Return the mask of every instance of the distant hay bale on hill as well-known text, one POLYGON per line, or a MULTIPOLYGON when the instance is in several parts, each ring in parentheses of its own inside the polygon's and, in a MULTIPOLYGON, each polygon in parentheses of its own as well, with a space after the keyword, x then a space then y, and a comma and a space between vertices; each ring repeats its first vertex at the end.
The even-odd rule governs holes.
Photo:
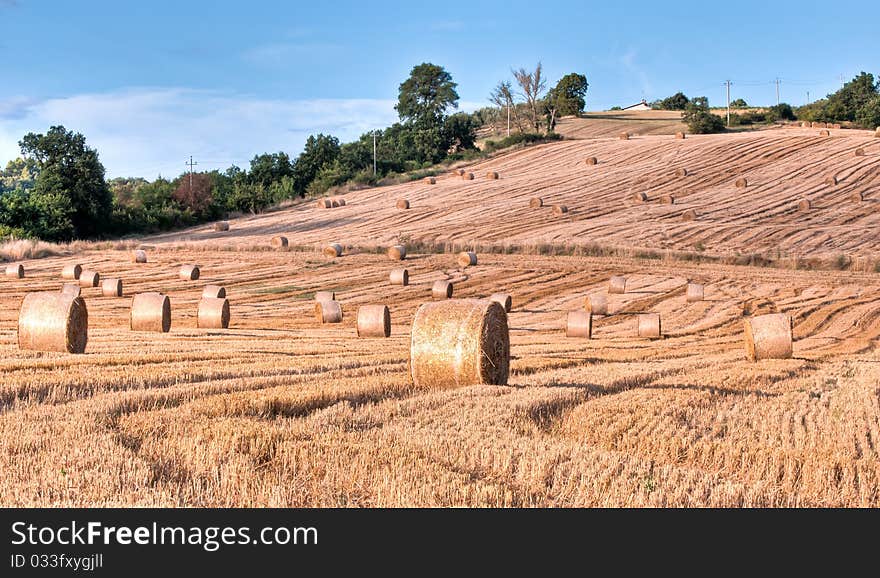
POLYGON ((736 179, 735 186, 738 188, 744 188, 748 187, 748 182, 747 178, 743 177, 736 179))
POLYGON ((565 205, 557 204, 559 205, 553 205, 552 210, 553 214, 560 216, 564 214, 568 213, 568 207, 565 205))
POLYGON ((328 301, 316 301, 314 308, 316 318, 319 324, 342 323, 343 315, 341 304, 335 301, 326 300, 328 301))
POLYGON ((358 337, 377 337, 386 338, 390 336, 391 330, 391 324, 390 313, 388 307, 384 305, 363 305, 358 308, 357 317, 357 333, 358 337))
POLYGON ((225 287, 216 285, 206 285, 203 289, 202 298, 226 298, 227 294, 225 287))
POLYGON ((132 300, 130 319, 130 327, 132 331, 166 333, 170 331, 171 325, 171 305, 168 297, 157 292, 137 293, 132 300))
POLYGON ((675 198, 673 195, 669 194, 664 194, 666 195, 662 195, 659 199, 660 204, 666 204, 671 205, 675 203, 675 198))
POLYGON ((477 254, 472 251, 467 251, 463 252, 460 252, 457 257, 457 263, 461 268, 477 265, 477 254))
POLYGON ((824 180, 825 185, 834 186, 838 184, 838 180, 836 176, 834 175, 828 175, 824 180))
POLYGON ((336 296, 334 291, 319 291, 315 293, 314 299, 316 302, 325 301, 335 301, 336 296))
POLYGON ((636 192, 631 197, 634 202, 639 203, 644 203, 648 201, 648 197, 646 193, 642 192, 636 192))
POLYGON ((332 199, 330 200, 331 204, 331 208, 336 208, 340 206, 338 200, 334 199, 332 199))
POLYGON ((334 258, 342 256, 343 248, 341 244, 337 243, 332 243, 327 245, 323 248, 322 252, 324 256, 334 258))
POLYGON ((136 263, 147 263, 147 255, 146 251, 142 250, 134 250, 131 255, 131 262, 136 263))
POLYGON ((880 127, 877 127, 875 131, 875 138, 880 138, 880 127))
POLYGON ((62 278, 65 279, 78 280, 81 274, 82 270, 82 266, 79 264, 68 264, 63 267, 62 272, 62 278))
POLYGON ((389 280, 392 285, 408 286, 409 282, 409 274, 407 269, 395 269, 390 272, 389 276, 389 280))
POLYGON ((449 281, 439 280, 434 282, 432 289, 432 298, 435 300, 440 300, 451 299, 453 294, 453 284, 449 281))
POLYGON ((608 300, 606 294, 594 294, 586 297, 584 305, 585 311, 595 315, 608 315, 608 300))
POLYGON ((747 358, 752 361, 757 361, 763 359, 787 359, 792 357, 792 329, 793 321, 790 315, 782 313, 774 313, 744 319, 744 335, 747 358))
POLYGON ((79 277, 79 282, 81 287, 98 287, 100 282, 100 276, 97 272, 89 270, 83 270, 79 277))
POLYGON ((864 194, 861 192, 853 192, 849 197, 851 202, 863 202, 864 200, 864 194))
POLYGON ((535 208, 539 208, 543 207, 543 201, 544 200, 539 197, 534 197, 530 199, 529 203, 529 207, 534 209, 535 208))
POLYGON ((22 302, 18 322, 18 344, 20 349, 78 354, 84 353, 88 339, 88 311, 84 300, 80 297, 62 293, 46 292, 27 293, 22 302))
POLYGON ((106 278, 101 281, 102 296, 107 297, 123 297, 123 284, 121 279, 115 278, 106 278))
POLYGON ((808 211, 812 209, 812 202, 808 199, 803 199, 799 202, 798 207, 798 211, 804 212, 808 211))
POLYGON ((638 315, 638 338, 657 339, 662 337, 660 314, 655 313, 647 313, 638 315))
POLYGON ((458 169, 454 172, 459 176, 464 176, 466 171, 463 169, 458 169))
POLYGON ((590 166, 594 166, 598 164, 598 160, 596 156, 586 157, 585 163, 590 166))
POLYGON ((626 289, 626 277, 620 276, 612 276, 609 281, 608 294, 621 294, 625 293, 626 289))
POLYGON ((492 301, 465 299, 421 304, 414 317, 411 332, 410 367, 413 384, 419 388, 439 388, 486 384, 493 385, 507 385, 510 362, 510 346, 507 316, 502 306, 492 301))
POLYGON ((685 168, 678 168, 675 173, 677 177, 685 177, 689 174, 687 169, 685 168))
POLYGON ((685 139, 686 137, 685 133, 680 131, 675 133, 675 138, 681 140, 685 139))
POLYGON ((231 316, 229 302, 226 298, 203 298, 199 302, 197 316, 197 326, 202 329, 228 329, 231 316))
POLYGON ((186 264, 182 265, 179 271, 179 278, 183 280, 198 280, 200 276, 200 269, 197 265, 186 264))
POLYGON ((316 203, 318 207, 319 208, 323 208, 325 209, 332 208, 332 203, 330 199, 319 199, 316 203))
POLYGON ((495 293, 489 296, 489 300, 499 303, 505 310, 505 312, 510 312, 512 308, 512 296, 507 293, 495 293))
POLYGON ((592 325, 591 313, 583 310, 568 311, 566 323, 566 337, 571 338, 578 338, 591 339, 592 325))
POLYGON ((340 197, 338 197, 334 199, 337 204, 337 206, 341 207, 346 206, 346 202, 344 198, 340 197))
POLYGON ((283 236, 273 236, 270 241, 271 246, 277 248, 283 248, 288 247, 289 241, 287 237, 283 236))
POLYGON ((215 223, 214 224, 214 231, 216 232, 220 232, 229 231, 230 226, 228 222, 226 221, 220 221, 215 223))
POLYGON ((854 153, 856 157, 861 157, 865 156, 865 152, 863 148, 857 148, 854 153))
POLYGON ((499 179, 499 173, 494 171, 489 171, 486 176, 487 179, 491 180, 495 180, 499 179))
POLYGON ((841 124, 835 123, 833 124, 828 125, 828 127, 835 130, 839 130, 842 128, 841 124))
POLYGON ((410 203, 408 200, 404 199, 398 199, 396 203, 396 207, 399 209, 409 209, 410 207, 410 203))
POLYGON ((811 127, 811 123, 807 121, 802 121, 799 125, 803 128, 809 128, 811 127))
POLYGON ((432 185, 436 184, 436 178, 432 176, 429 176, 424 178, 424 182, 427 184, 432 185))
POLYGON ((25 274, 24 268, 22 264, 8 264, 5 269, 5 276, 18 279, 24 278, 25 274))
POLYGON ((630 134, 627 132, 621 132, 620 134, 619 132, 618 139, 621 140, 629 140, 630 138, 630 134))
POLYGON ((688 209, 682 213, 682 221, 693 221, 697 219, 697 212, 693 209, 688 209))
POLYGON ((407 254, 406 247, 403 245, 395 245, 388 248, 386 252, 387 256, 392 260, 399 261, 405 259, 407 254))
POLYGON ((471 172, 467 172, 463 174, 462 175, 462 179, 465 180, 473 180, 474 178, 474 174, 471 172))
POLYGON ((704 287, 702 284, 692 283, 688 283, 686 290, 686 302, 690 303, 693 302, 699 302, 704 300, 704 287))
POLYGON ((78 283, 63 283, 62 287, 60 292, 64 294, 74 296, 72 297, 77 297, 81 296, 81 288, 78 283))
POLYGON ((830 136, 830 132, 827 130, 822 130, 819 132, 819 136, 830 136))

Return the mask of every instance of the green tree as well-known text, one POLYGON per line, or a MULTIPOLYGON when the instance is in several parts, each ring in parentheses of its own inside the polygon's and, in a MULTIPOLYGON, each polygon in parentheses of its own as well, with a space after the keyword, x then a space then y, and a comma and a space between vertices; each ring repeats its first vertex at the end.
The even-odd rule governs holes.
POLYGON ((585 76, 577 73, 571 73, 566 75, 549 91, 545 100, 545 114, 547 118, 548 132, 555 130, 556 119, 562 116, 579 115, 583 112, 585 105, 585 96, 589 86, 585 76))
POLYGON ((459 97, 455 89, 457 84, 452 81, 452 77, 443 67, 429 63, 422 63, 412 69, 409 77, 400 85, 398 103, 395 108, 399 115, 401 121, 426 126, 438 127, 443 123, 448 107, 457 108, 459 97))
POLYGON ((738 98, 732 101, 731 100, 730 106, 733 108, 747 108, 748 106, 747 102, 743 99, 742 98, 738 98))
POLYGON ((684 113, 682 115, 682 120, 687 124, 689 132, 696 134, 701 134, 721 132, 725 129, 724 122, 720 117, 714 114, 709 109, 707 97, 695 97, 691 101, 684 113))
POLYGON ((249 179, 251 183, 257 183, 265 186, 269 186, 274 182, 280 181, 284 177, 293 177, 294 173, 293 166, 288 155, 282 151, 274 154, 263 154, 255 156, 250 163, 249 179))
POLYGON ((465 113, 458 113, 450 116, 445 120, 443 130, 444 144, 447 150, 456 152, 475 148, 476 131, 480 124, 473 116, 465 113))
POLYGON ((656 102, 653 108, 664 110, 680 110, 684 111, 690 103, 688 97, 681 92, 677 92, 676 94, 656 102))
POLYGON ((340 152, 340 145, 338 139, 330 135, 319 134, 309 136, 305 144, 304 149, 297 159, 293 167, 294 188, 297 194, 304 197, 309 185, 314 179, 325 164, 332 163, 338 156, 340 152))

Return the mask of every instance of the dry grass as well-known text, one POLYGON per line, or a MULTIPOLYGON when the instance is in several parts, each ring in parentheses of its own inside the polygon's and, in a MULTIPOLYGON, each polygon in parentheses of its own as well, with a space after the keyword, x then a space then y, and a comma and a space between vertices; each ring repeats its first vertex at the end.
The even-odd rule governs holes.
POLYGON ((11 239, 0 244, 0 261, 12 262, 27 259, 39 259, 50 256, 61 255, 64 251, 61 246, 37 240, 23 239, 11 239))

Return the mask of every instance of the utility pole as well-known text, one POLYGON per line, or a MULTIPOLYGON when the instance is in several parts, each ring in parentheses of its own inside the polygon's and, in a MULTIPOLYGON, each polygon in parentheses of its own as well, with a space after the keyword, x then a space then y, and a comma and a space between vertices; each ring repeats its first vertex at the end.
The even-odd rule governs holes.
POLYGON ((189 162, 184 164, 189 166, 189 176, 190 194, 192 194, 193 188, 193 167, 199 164, 193 161, 192 155, 191 157, 190 155, 189 162))
POLYGON ((842 74, 839 75, 841 86, 841 88, 844 88, 845 84, 844 75, 842 74))
POLYGON ((373 134, 373 176, 375 177, 377 173, 377 153, 376 136, 376 132, 374 129, 373 134))
POLYGON ((727 79, 726 83, 727 89, 727 125, 729 128, 730 124, 730 91, 731 81, 727 79))
POLYGON ((777 77, 775 81, 776 87, 776 105, 779 106, 780 102, 780 84, 781 82, 779 78, 777 77))
POLYGON ((511 115, 510 108, 510 101, 508 101, 507 106, 507 137, 510 137, 510 113, 511 115))
POLYGON ((806 104, 810 104, 810 91, 807 91, 807 100, 806 104))

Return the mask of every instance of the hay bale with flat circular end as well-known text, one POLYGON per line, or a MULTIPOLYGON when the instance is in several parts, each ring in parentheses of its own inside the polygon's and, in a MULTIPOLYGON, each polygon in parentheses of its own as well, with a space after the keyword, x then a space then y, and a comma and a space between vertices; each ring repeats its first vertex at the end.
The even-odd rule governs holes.
POLYGON ((98 287, 100 283, 100 276, 98 272, 87 270, 83 270, 79 277, 79 283, 81 287, 98 287))
POLYGON ((225 298, 227 295, 227 291, 223 286, 215 285, 206 285, 203 289, 202 298, 225 298))
POLYGON ((319 199, 316 204, 317 204, 318 209, 319 208, 327 209, 332 208, 332 202, 328 199, 324 198, 326 199, 319 199))
POLYGON ((396 269, 391 271, 389 275, 389 280, 391 284, 396 285, 404 286, 408 286, 409 282, 409 275, 408 270, 404 268, 405 269, 396 269))
POLYGON ((78 283, 63 283, 60 293, 77 297, 81 296, 81 288, 78 283))
POLYGON ((800 123, 800 127, 805 128, 810 128, 811 124, 811 123, 807 121, 803 121, 800 123))
POLYGON ((315 315, 319 324, 338 323, 342 323, 343 315, 341 304, 333 300, 320 300, 315 302, 315 315))
POLYGON ((5 275, 8 277, 15 278, 19 279, 24 278, 25 274, 24 268, 22 264, 11 264, 6 266, 5 271, 5 275))
POLYGON ((858 148, 854 151, 854 155, 857 157, 863 157, 865 156, 865 152, 863 148, 858 148))
POLYGON ((624 294, 626 291, 626 283, 627 281, 626 277, 620 276, 612 276, 609 281, 608 294, 624 294))
POLYGON ((686 290, 686 302, 689 303, 695 302, 699 302, 704 300, 704 287, 702 284, 692 283, 688 283, 686 290))
POLYGON ((429 185, 435 185, 436 183, 436 178, 432 176, 428 176, 423 179, 424 182, 429 185))
POLYGON ((628 140, 631 138, 630 137, 629 133, 625 132, 621 132, 618 136, 619 140, 628 140))
POLYGON ((130 316, 130 327, 132 331, 166 333, 170 331, 171 325, 171 307, 170 300, 167 296, 157 292, 149 292, 133 295, 130 316))
POLYGON ((598 164, 598 160, 597 157, 592 156, 594 157, 587 157, 585 161, 586 165, 590 166, 594 166, 598 164))
POLYGON ((322 250, 323 255, 327 257, 335 258, 341 256, 343 252, 343 248, 341 244, 337 243, 332 243, 325 246, 322 250))
POLYGON ((494 171, 489 171, 486 176, 487 179, 491 180, 495 180, 499 179, 499 173, 494 171))
POLYGON ((357 317, 357 333, 358 337, 380 337, 385 338, 390 336, 391 330, 391 322, 390 313, 388 307, 384 305, 365 305, 358 308, 357 317))
POLYGON ((836 123, 828 126, 831 128, 835 130, 839 130, 842 128, 841 124, 838 124, 836 123))
POLYGON ((661 328, 661 322, 660 315, 655 313, 647 313, 638 315, 638 337, 642 338, 655 339, 662 337, 661 328))
POLYGON ((691 209, 687 210, 682 213, 682 220, 685 221, 692 221, 696 220, 697 216, 698 216, 695 210, 691 209))
POLYGON ((851 202, 862 202, 864 201, 864 197, 863 193, 859 192, 853 192, 849 197, 851 202))
POLYGON ((747 358, 752 361, 757 361, 763 359, 787 359, 792 357, 792 317, 783 313, 774 313, 744 319, 744 335, 747 358))
POLYGON ((451 281, 439 280, 434 282, 432 289, 432 298, 435 300, 440 300, 451 299, 453 294, 453 285, 451 281))
POLYGON ((675 139, 682 140, 686 138, 686 136, 684 132, 683 132, 680 131, 675 133, 675 139))
POLYGON ((595 315, 608 315, 608 302, 606 294, 594 294, 586 297, 584 305, 585 311, 595 315))
POLYGON ((529 203, 529 207, 534 209, 543 207, 543 200, 539 197, 534 197, 530 199, 529 203))
POLYGON ((335 199, 335 201, 337 204, 337 206, 341 207, 346 206, 346 202, 344 198, 340 197, 339 197, 335 199))
POLYGON ((143 250, 134 250, 131 255, 131 263, 147 263, 147 253, 143 250))
POLYGON ((552 210, 553 214, 559 216, 560 216, 567 213, 569 208, 565 205, 553 205, 552 210))
POLYGON ((662 204, 666 204, 671 205, 675 204, 675 199, 673 195, 667 194, 663 195, 659 198, 659 202, 662 204))
POLYGON ((571 338, 580 338, 591 339, 592 325, 592 316, 590 312, 582 310, 568 311, 566 323, 566 337, 571 338))
POLYGON ((474 180, 474 175, 472 172, 462 173, 462 179, 465 180, 474 180))
POLYGON ((409 209, 410 207, 410 203, 408 200, 404 199, 398 199, 396 203, 396 208, 401 209, 409 209))
POLYGON ((827 130, 822 130, 819 132, 819 136, 830 136, 830 132, 827 130))
POLYGON ((743 177, 736 180, 735 185, 738 188, 744 188, 748 187, 748 180, 744 177, 743 177))
POLYGON ((18 340, 19 348, 29 350, 63 352, 77 354, 84 353, 88 339, 88 311, 84 300, 80 297, 62 293, 46 292, 27 293, 22 302, 18 322, 18 340))
POLYGON ((199 301, 197 317, 197 327, 203 329, 228 329, 230 320, 230 308, 228 299, 224 298, 203 298, 199 301))
POLYGON ((798 210, 802 212, 806 212, 812 209, 812 202, 808 199, 804 199, 799 202, 798 206, 798 210))
POLYGON ((229 231, 230 226, 228 222, 226 221, 220 221, 215 223, 214 224, 214 231, 217 232, 222 232, 229 231))
POLYGON ((477 265, 477 253, 470 251, 466 251, 458 254, 457 258, 457 262, 458 266, 464 268, 464 267, 473 266, 477 265))
POLYGON ((838 184, 838 180, 836 176, 834 175, 830 175, 825 178, 824 181, 825 184, 830 186, 834 186, 838 184))
POLYGON ((61 276, 63 279, 67 279, 78 280, 81 274, 82 270, 82 266, 79 264, 69 264, 64 266, 61 276))
POLYGON ((422 304, 414 316, 411 332, 410 367, 413 384, 419 388, 437 387, 455 387, 484 384, 495 385, 507 385, 510 363, 510 346, 507 316, 502 306, 494 302, 486 300, 463 299, 422 304))
POLYGON ((333 199, 331 199, 331 208, 337 208, 340 206, 337 200, 333 199))
POLYGON ((819 127, 819 123, 817 121, 813 121, 813 122, 808 123, 811 128, 817 128, 819 127))
POLYGON ((183 280, 198 280, 200 276, 200 270, 199 266, 186 264, 187 265, 182 265, 179 271, 179 278, 183 280))
POLYGON ((512 295, 505 293, 495 293, 489 296, 489 300, 499 303, 505 310, 505 312, 510 312, 512 308, 512 295))
POLYGON ((106 278, 101 281, 102 296, 107 297, 123 297, 123 284, 121 279, 113 278, 106 278))
POLYGON ((646 193, 641 192, 637 192, 632 195, 632 200, 637 203, 643 203, 648 201, 648 197, 646 193))
POLYGON ((389 258, 397 261, 405 259, 407 254, 405 245, 395 245, 388 248, 386 253, 389 258))
POLYGON ((689 174, 687 169, 685 168, 680 168, 676 170, 675 175, 678 177, 685 177, 689 174))
POLYGON ((288 247, 289 243, 288 239, 283 236, 276 236, 271 238, 270 243, 272 247, 279 248, 283 248, 288 247))

